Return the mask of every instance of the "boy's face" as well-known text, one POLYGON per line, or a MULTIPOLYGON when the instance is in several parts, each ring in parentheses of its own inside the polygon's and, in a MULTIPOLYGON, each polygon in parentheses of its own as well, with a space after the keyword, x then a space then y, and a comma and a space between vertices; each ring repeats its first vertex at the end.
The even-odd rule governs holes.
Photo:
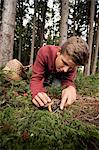
POLYGON ((66 72, 71 68, 75 68, 77 65, 71 60, 70 56, 65 53, 66 54, 62 54, 59 52, 57 52, 57 57, 55 61, 56 71, 59 72, 66 72))

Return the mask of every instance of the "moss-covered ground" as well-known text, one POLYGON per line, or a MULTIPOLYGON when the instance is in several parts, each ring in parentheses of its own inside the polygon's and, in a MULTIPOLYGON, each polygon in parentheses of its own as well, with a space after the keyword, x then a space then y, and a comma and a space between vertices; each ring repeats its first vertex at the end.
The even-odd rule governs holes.
MULTIPOLYGON (((62 111, 60 111, 58 107, 54 112, 49 112, 47 108, 39 109, 34 106, 31 101, 31 96, 29 86, 30 74, 27 80, 15 81, 7 81, 1 71, 0 73, 0 150, 40 150, 38 149, 45 150, 99 150, 99 75, 94 76, 84 77, 81 73, 77 78, 75 82, 77 87, 78 92, 77 96, 77 100, 74 104, 67 108, 62 111)), ((50 87, 48 90, 48 94, 53 98, 60 98, 61 88, 50 87)))

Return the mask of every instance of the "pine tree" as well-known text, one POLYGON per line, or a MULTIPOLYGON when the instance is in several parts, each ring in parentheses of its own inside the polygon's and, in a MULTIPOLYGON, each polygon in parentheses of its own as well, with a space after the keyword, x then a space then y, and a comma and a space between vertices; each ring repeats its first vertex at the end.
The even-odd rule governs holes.
POLYGON ((16 8, 16 4, 17 0, 5 0, 4 3, 4 8, 6 9, 3 9, 2 20, 1 32, 0 39, 0 67, 4 65, 10 60, 13 58, 13 51, 14 35, 15 24, 16 8))

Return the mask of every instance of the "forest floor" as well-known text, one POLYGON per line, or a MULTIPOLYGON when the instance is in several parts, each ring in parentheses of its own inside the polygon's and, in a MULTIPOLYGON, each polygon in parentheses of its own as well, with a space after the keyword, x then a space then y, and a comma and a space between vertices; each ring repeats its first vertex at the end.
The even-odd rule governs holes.
POLYGON ((84 77, 82 74, 79 74, 75 82, 78 91, 77 95, 77 99, 75 103, 70 106, 62 111, 59 109, 59 105, 58 101, 60 101, 61 90, 60 86, 59 88, 52 87, 48 88, 48 93, 51 98, 54 99, 54 104, 50 107, 53 107, 53 111, 51 112, 48 111, 48 107, 39 109, 34 106, 31 101, 31 94, 29 88, 29 82, 31 74, 27 74, 28 78, 27 80, 15 81, 7 81, 3 74, 0 71, 0 150, 24 150, 22 149, 30 150, 34 149, 35 150, 65 150, 99 150, 99 73, 95 76, 84 77))
POLYGON ((99 126, 99 98, 87 96, 83 96, 82 94, 82 96, 78 94, 77 97, 77 99, 76 106, 72 106, 72 109, 75 110, 75 109, 78 105, 78 110, 76 111, 74 111, 73 116, 73 118, 76 118, 82 121, 91 123, 96 125, 99 126))

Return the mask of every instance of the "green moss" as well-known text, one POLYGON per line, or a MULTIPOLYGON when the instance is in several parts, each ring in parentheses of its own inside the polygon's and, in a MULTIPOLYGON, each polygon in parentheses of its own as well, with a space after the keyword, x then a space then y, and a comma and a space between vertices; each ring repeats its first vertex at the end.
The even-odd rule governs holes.
MULTIPOLYGON (((49 110, 43 109, 39 109, 34 106, 31 101, 31 96, 29 88, 29 81, 21 80, 23 81, 15 81, 7 82, 4 77, 2 74, 2 79, 0 83, 0 87, 2 90, 1 94, 0 107, 0 149, 3 150, 40 150, 38 149, 45 150, 78 150, 93 149, 97 150, 99 146, 99 127, 94 125, 94 124, 84 122, 80 120, 75 117, 76 114, 79 113, 80 107, 77 102, 75 105, 71 106, 67 109, 64 109, 64 111, 59 111, 51 113, 47 111, 49 110), (25 96, 24 93, 28 93, 25 96)), ((79 92, 84 94, 86 93, 81 90, 87 86, 93 93, 92 87, 91 89, 89 84, 93 84, 93 86, 97 85, 97 76, 95 77, 89 77, 84 79, 84 77, 78 77, 77 82, 79 92), (88 84, 84 83, 84 80, 86 83, 88 79, 88 83, 88 84), (82 86, 79 84, 83 84, 82 86), (81 83, 78 82, 80 81, 81 83)), ((53 87, 49 92, 51 96, 56 97, 59 95, 60 98, 61 89, 59 87, 57 90, 53 90, 53 87)))
POLYGON ((84 76, 83 74, 79 74, 76 79, 75 81, 78 92, 81 94, 89 96, 94 96, 99 97, 99 74, 94 75, 96 76, 92 75, 88 76, 84 76))

